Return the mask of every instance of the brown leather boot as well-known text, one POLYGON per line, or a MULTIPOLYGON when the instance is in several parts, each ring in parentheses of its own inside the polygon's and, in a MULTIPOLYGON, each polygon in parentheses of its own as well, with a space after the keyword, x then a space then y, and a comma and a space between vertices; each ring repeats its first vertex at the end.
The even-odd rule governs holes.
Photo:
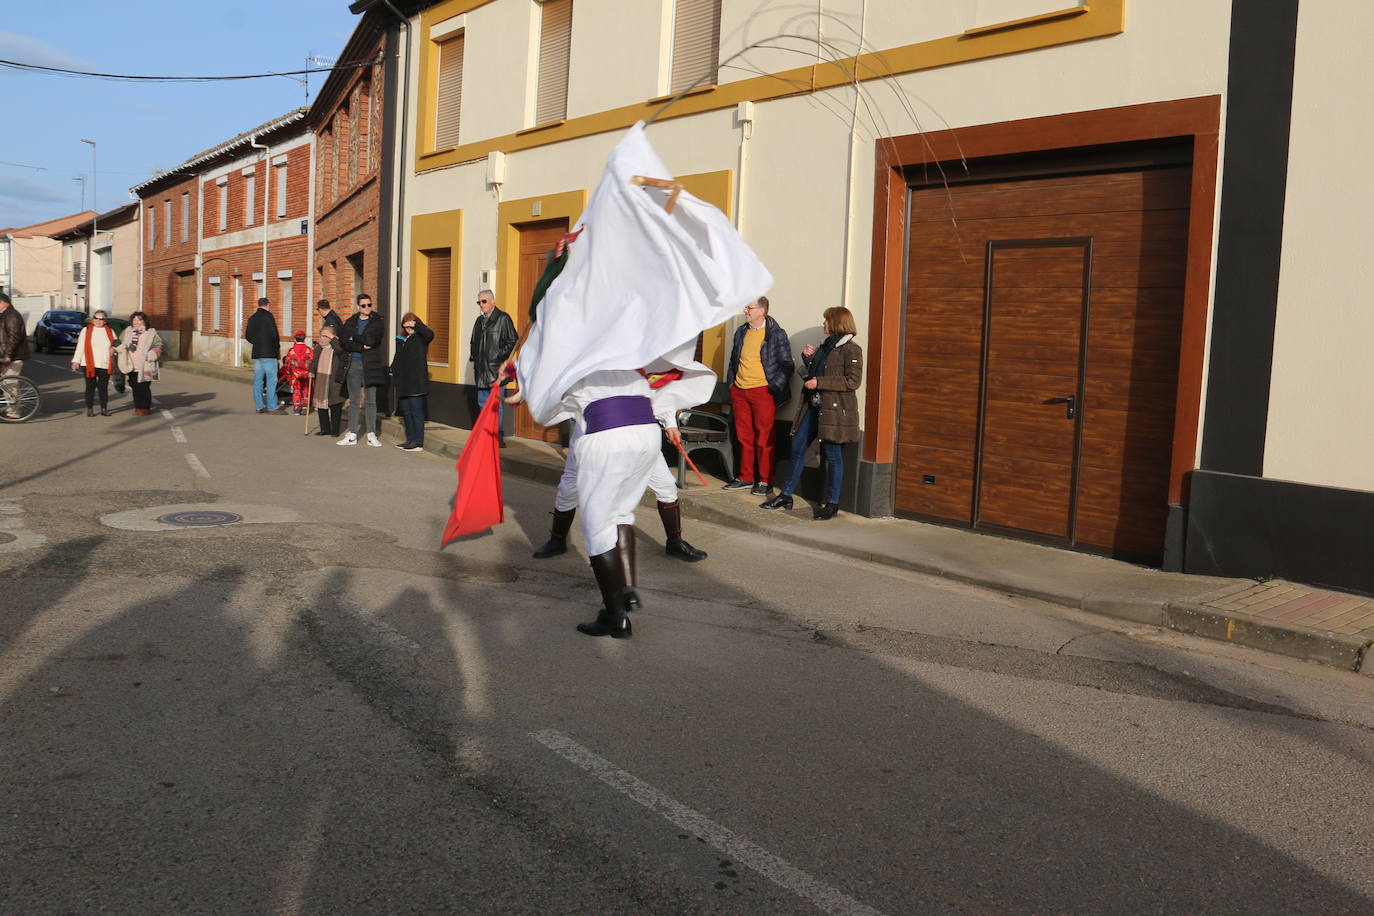
POLYGON ((657 507, 664 529, 666 542, 665 551, 668 555, 690 562, 696 562, 707 558, 707 553, 693 547, 681 537, 682 526, 680 501, 658 502, 657 507))
POLYGON ((561 555, 567 553, 567 537, 572 525, 576 513, 576 509, 562 510, 555 509, 552 515, 551 531, 548 541, 532 554, 533 558, 542 559, 561 555))

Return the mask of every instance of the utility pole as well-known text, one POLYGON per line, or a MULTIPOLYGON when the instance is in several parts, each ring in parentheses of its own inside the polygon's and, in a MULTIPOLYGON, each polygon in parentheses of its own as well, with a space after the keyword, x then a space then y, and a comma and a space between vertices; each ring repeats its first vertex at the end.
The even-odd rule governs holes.
MULTIPOLYGON (((87 248, 85 310, 87 314, 91 314, 90 294, 93 284, 92 268, 93 264, 93 249, 98 229, 98 192, 97 169, 97 145, 95 141, 81 138, 80 142, 87 144, 91 147, 92 155, 92 172, 91 176, 92 190, 92 208, 95 213, 92 219, 91 233, 87 248)), ((84 208, 84 192, 83 194, 83 210, 84 208)))

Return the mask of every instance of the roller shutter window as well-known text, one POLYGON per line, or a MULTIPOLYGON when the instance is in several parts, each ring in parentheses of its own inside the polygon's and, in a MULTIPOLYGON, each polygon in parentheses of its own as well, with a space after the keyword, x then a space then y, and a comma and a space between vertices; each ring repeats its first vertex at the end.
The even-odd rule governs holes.
POLYGON ((465 35, 461 33, 439 44, 439 71, 436 96, 437 100, 435 138, 435 149, 444 149, 457 146, 459 141, 465 35))
POLYGON ((573 0, 546 0, 542 5, 535 124, 540 125, 562 120, 566 118, 573 0))
POLYGON ((450 248, 423 250, 426 266, 426 288, 424 321, 435 334, 429 349, 429 364, 448 365, 450 351, 452 255, 450 248))
POLYGON ((720 0, 676 0, 672 52, 670 92, 675 93, 695 87, 714 84, 717 80, 721 10, 720 0))

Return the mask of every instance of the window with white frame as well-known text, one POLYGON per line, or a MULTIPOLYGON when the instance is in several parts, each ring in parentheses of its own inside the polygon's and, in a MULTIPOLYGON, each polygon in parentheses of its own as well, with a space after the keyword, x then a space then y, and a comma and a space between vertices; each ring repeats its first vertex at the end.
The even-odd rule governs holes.
POLYGON ((180 239, 183 243, 188 241, 189 237, 190 210, 189 203, 189 193, 182 193, 181 198, 181 228, 180 239))
POLYGON ((251 226, 254 222, 255 200, 256 183, 254 174, 245 174, 245 185, 244 198, 245 202, 244 217, 244 226, 251 226))
POLYGON ((148 206, 148 230, 147 246, 149 250, 154 250, 156 243, 156 205, 148 206))
POLYGON ((697 86, 711 85, 717 81, 721 11, 721 0, 676 0, 673 31, 670 92, 675 93, 697 86))
POLYGON ((218 331, 222 327, 221 320, 221 282, 219 277, 211 277, 209 281, 211 293, 212 330, 218 331))
POLYGON ((285 161, 275 167, 276 185, 276 218, 284 218, 287 214, 287 202, 288 166, 285 161))
POLYGON ((566 116, 567 104, 573 0, 545 0, 541 4, 541 17, 535 113, 535 126, 563 120, 566 116))
POLYGON ((164 240, 164 247, 169 247, 172 243, 173 228, 172 211, 172 200, 169 198, 164 201, 164 223, 165 229, 164 240))
POLYGON ((279 307, 282 318, 282 324, 284 332, 289 335, 294 333, 292 312, 293 308, 293 284, 291 271, 283 271, 278 273, 279 287, 279 307))
POLYGON ((228 181, 227 177, 222 177, 217 181, 218 189, 218 217, 217 222, 218 230, 222 232, 227 230, 228 194, 228 181))

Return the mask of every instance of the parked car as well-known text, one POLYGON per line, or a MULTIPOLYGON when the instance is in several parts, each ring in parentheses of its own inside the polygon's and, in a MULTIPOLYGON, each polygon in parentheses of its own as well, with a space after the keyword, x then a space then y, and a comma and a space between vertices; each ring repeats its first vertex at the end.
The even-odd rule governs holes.
POLYGON ((82 312, 71 310, 50 310, 43 313, 36 324, 33 336, 35 350, 56 353, 60 347, 74 350, 80 331, 87 321, 87 316, 82 312))

